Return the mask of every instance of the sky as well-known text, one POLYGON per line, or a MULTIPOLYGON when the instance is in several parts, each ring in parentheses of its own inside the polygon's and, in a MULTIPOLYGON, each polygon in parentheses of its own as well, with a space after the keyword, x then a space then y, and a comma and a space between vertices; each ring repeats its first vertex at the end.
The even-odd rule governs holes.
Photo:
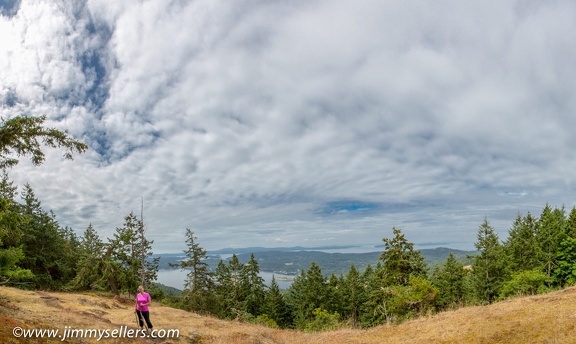
POLYGON ((281 0, 77 0, 0 0, 0 116, 5 119, 20 115, 47 115, 46 125, 66 131, 89 145, 90 150, 71 161, 62 159, 63 150, 45 148, 46 162, 38 168, 25 159, 7 172, 17 185, 30 184, 46 210, 53 210, 60 225, 72 227, 80 236, 90 223, 103 239, 111 237, 130 212, 143 216, 155 253, 183 251, 186 227, 193 230, 201 246, 209 250, 230 247, 263 247, 355 245, 380 245, 396 226, 416 247, 473 249, 479 224, 486 218, 503 241, 518 213, 538 215, 547 203, 570 210, 576 203, 576 96, 576 2, 570 0, 530 1, 492 0, 483 1, 281 0))

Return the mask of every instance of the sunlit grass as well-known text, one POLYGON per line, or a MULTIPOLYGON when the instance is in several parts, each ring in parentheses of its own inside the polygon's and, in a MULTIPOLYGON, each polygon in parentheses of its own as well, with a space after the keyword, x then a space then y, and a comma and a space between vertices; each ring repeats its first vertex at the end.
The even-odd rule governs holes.
MULTIPOLYGON (((257 325, 206 317, 154 303, 151 309, 151 317, 156 329, 179 329, 180 339, 163 339, 161 343, 220 343, 224 344, 267 343, 305 344, 370 343, 574 343, 576 336, 576 288, 571 288, 547 294, 507 300, 493 305, 481 307, 468 307, 425 317, 394 326, 385 325, 365 330, 343 329, 335 331, 316 333, 304 333, 293 330, 279 330, 257 325)), ((24 343, 29 341, 15 339, 12 335, 12 329, 17 326, 29 328, 62 329, 66 326, 81 329, 114 329, 126 326, 136 330, 136 322, 131 301, 123 302, 110 297, 87 293, 69 294, 26 291, 0 286, 0 337, 3 343, 24 343)), ((157 342, 150 340, 105 339, 98 343, 157 342)), ((77 343, 97 343, 95 339, 63 341, 77 343)), ((38 343, 63 343, 58 338, 51 341, 44 339, 38 343)))

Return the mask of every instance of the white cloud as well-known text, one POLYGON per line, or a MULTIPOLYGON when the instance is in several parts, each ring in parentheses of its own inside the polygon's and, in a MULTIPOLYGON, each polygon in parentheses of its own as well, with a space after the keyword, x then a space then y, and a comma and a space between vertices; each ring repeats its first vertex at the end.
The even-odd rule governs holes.
POLYGON ((486 215, 504 234, 518 211, 535 213, 547 203, 572 207, 574 199, 573 113, 576 108, 571 85, 576 73, 571 35, 576 25, 572 1, 540 2, 490 1, 479 3, 448 1, 426 4, 422 2, 340 1, 116 1, 94 0, 76 3, 24 0, 15 16, 0 17, 0 68, 8 72, 0 75, 0 114, 5 117, 21 113, 48 114, 51 125, 66 129, 87 141, 93 150, 71 162, 61 162, 60 152, 50 151, 46 163, 38 169, 25 162, 10 173, 18 182, 30 182, 44 205, 54 210, 62 224, 82 231, 89 223, 108 236, 130 211, 138 211, 143 197, 146 216, 158 252, 181 244, 185 227, 191 227, 209 248, 282 242, 282 246, 316 242, 377 244, 392 226, 404 228, 414 242, 451 241, 456 245, 472 247, 477 226, 486 215), (346 208, 320 216, 317 211, 338 200, 381 205, 368 214, 346 208))

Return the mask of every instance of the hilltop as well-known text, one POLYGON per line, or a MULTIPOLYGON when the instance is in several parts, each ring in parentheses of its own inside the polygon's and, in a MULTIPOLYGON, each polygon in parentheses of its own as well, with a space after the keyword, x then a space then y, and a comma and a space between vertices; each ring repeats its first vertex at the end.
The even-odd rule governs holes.
MULTIPOLYGON (((288 343, 292 344, 325 343, 492 343, 573 343, 576 333, 576 287, 563 290, 535 296, 516 298, 488 306, 469 307, 433 315, 393 326, 381 326, 366 330, 345 329, 336 331, 308 334, 292 330, 279 330, 251 324, 216 319, 164 306, 158 303, 153 304, 151 316, 156 329, 178 329, 181 337, 177 339, 102 339, 99 343, 251 343, 288 343)), ((0 337, 3 343, 25 343, 33 341, 14 337, 12 331, 17 326, 27 329, 92 329, 108 330, 121 329, 136 329, 132 303, 128 300, 117 300, 111 297, 87 293, 63 293, 21 290, 7 287, 0 287, 0 337)), ((36 342, 43 343, 97 343, 96 339, 82 339, 66 340, 45 338, 36 342)))

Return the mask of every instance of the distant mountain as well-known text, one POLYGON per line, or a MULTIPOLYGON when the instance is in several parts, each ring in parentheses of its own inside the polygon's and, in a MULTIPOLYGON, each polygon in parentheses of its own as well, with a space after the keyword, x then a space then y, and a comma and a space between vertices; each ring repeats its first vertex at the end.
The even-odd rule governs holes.
MULTIPOLYGON (((249 260, 251 252, 253 253, 261 271, 290 275, 295 275, 309 267, 311 262, 317 263, 325 275, 336 274, 346 274, 352 264, 361 271, 365 269, 368 264, 375 266, 378 261, 382 251, 363 253, 330 253, 310 250, 310 247, 305 250, 300 247, 278 248, 253 248, 235 249, 231 252, 226 249, 215 251, 210 251, 210 256, 206 261, 214 271, 220 259, 220 254, 236 254, 241 262, 245 263, 249 260)), ((429 267, 444 263, 450 252, 459 260, 466 264, 470 263, 467 257, 477 253, 473 251, 466 251, 440 247, 432 249, 421 249, 420 251, 429 267)), ((183 258, 183 254, 157 254, 160 258, 160 269, 173 269, 169 264, 177 263, 183 258)))
MULTIPOLYGON (((314 262, 320 266, 324 275, 329 275, 333 273, 337 275, 347 273, 352 265, 361 271, 365 269, 368 264, 375 266, 379 259, 381 252, 358 253, 330 253, 315 251, 281 252, 274 251, 267 251, 263 252, 255 252, 254 256, 258 263, 261 271, 273 272, 281 274, 296 275, 302 270, 307 270, 311 262, 314 262)), ((475 254, 475 251, 465 251, 446 248, 437 248, 433 249, 425 249, 419 250, 430 268, 437 264, 442 264, 451 252, 458 260, 469 264, 467 256, 475 254)), ((249 260, 250 253, 243 253, 237 255, 240 261, 244 263, 249 260)))
POLYGON ((344 246, 329 246, 307 247, 298 246, 286 247, 277 247, 273 248, 259 247, 235 248, 226 248, 217 250, 209 251, 208 254, 237 254, 237 255, 245 253, 269 252, 270 251, 279 252, 302 251, 314 251, 333 250, 354 248, 361 247, 356 245, 346 245, 344 246))

